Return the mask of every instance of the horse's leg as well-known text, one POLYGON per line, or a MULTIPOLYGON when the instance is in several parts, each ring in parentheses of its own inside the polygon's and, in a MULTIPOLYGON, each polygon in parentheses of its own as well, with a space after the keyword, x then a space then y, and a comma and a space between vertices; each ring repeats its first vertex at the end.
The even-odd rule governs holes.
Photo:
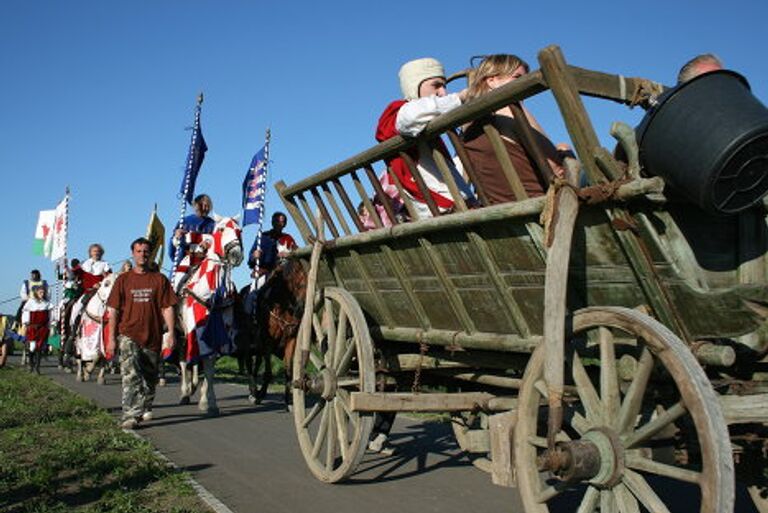
POLYGON ((205 411, 208 416, 217 416, 219 412, 215 395, 214 384, 215 362, 215 356, 209 356, 202 360, 204 379, 201 389, 201 397, 199 405, 200 410, 205 411))
POLYGON ((107 368, 109 364, 103 356, 99 355, 95 361, 98 362, 99 372, 97 378, 97 384, 101 385, 105 385, 105 375, 107 368))
POLYGON ((193 364, 192 369, 190 391, 190 396, 194 395, 197 390, 200 383, 200 378, 199 374, 200 362, 193 364))
POLYGON ((184 405, 190 403, 191 390, 190 375, 187 362, 182 359, 180 362, 180 368, 181 386, 180 390, 181 394, 180 400, 180 404, 184 405))
POLYGON ((262 357, 264 361, 264 372, 262 378, 262 384, 258 394, 259 403, 263 401, 266 396, 268 391, 268 387, 271 383, 273 378, 272 369, 271 354, 263 354, 262 357))
POLYGON ((166 380, 165 376, 166 366, 164 361, 161 357, 160 359, 159 366, 159 373, 158 386, 163 387, 167 386, 166 385, 166 380))
POLYGON ((253 357, 251 368, 249 375, 249 392, 250 390, 249 400, 253 405, 260 404, 263 397, 259 394, 257 377, 262 361, 262 356, 260 352, 257 352, 253 357))
POLYGON ((79 356, 76 360, 77 368, 76 376, 75 380, 79 382, 83 381, 83 367, 82 360, 79 356))
POLYGON ((292 402, 292 361, 294 356, 296 343, 297 338, 291 338, 286 345, 283 361, 284 365, 285 386, 284 391, 284 400, 287 411, 293 411, 292 402))

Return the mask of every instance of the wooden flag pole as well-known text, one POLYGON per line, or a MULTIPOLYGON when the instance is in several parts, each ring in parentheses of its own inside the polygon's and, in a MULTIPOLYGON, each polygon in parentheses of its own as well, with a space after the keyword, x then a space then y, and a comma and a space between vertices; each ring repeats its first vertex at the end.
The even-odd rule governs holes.
MULTIPOLYGON (((186 211, 187 203, 186 198, 189 192, 191 173, 191 168, 194 158, 194 151, 189 151, 187 163, 185 170, 184 188, 181 194, 181 199, 179 220, 177 227, 183 226, 184 219, 186 216, 186 211)), ((197 98, 197 102, 195 112, 195 119, 192 131, 190 146, 190 150, 194 148, 196 143, 197 133, 196 129, 199 125, 199 121, 201 110, 201 106, 204 99, 203 93, 201 91, 197 98)), ((183 255, 178 251, 181 241, 176 241, 175 231, 174 227, 174 233, 172 238, 173 242, 177 242, 177 249, 174 254, 171 277, 174 275, 183 255)))

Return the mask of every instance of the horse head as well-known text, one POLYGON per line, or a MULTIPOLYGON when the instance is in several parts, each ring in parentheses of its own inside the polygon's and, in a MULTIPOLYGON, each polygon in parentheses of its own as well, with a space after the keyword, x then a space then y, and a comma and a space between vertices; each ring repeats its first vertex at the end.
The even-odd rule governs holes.
POLYGON ((227 217, 213 216, 216 223, 212 236, 213 242, 208 251, 216 254, 218 258, 226 262, 234 267, 239 265, 243 260, 243 251, 241 235, 242 230, 238 222, 237 217, 227 217))

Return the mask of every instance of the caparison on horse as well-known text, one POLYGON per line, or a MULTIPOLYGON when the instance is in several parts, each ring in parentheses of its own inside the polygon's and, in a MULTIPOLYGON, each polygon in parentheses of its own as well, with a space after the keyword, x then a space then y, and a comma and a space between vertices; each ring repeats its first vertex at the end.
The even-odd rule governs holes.
POLYGON ((189 403, 199 384, 199 367, 202 367, 204 377, 198 406, 200 410, 210 415, 219 414, 213 384, 215 361, 218 355, 231 353, 234 347, 235 333, 233 314, 236 291, 231 275, 232 268, 240 265, 243 259, 241 229, 235 217, 215 217, 216 225, 213 234, 193 234, 207 244, 207 248, 202 260, 186 254, 171 282, 178 285, 180 300, 177 306, 178 327, 184 332, 177 340, 176 348, 181 369, 181 404, 189 403))
MULTIPOLYGON (((271 358, 273 354, 283 361, 285 377, 284 399, 286 408, 290 409, 291 402, 292 364, 300 322, 303 313, 306 290, 306 273, 299 260, 285 260, 270 272, 264 285, 258 290, 254 314, 250 316, 241 310, 238 317, 241 321, 241 333, 239 339, 246 345, 239 349, 244 359, 249 379, 250 401, 255 404, 260 404, 266 396, 268 388, 273 379, 271 358), (256 379, 263 362, 264 368, 260 387, 256 379)), ((250 291, 248 286, 241 291, 241 299, 250 291)))

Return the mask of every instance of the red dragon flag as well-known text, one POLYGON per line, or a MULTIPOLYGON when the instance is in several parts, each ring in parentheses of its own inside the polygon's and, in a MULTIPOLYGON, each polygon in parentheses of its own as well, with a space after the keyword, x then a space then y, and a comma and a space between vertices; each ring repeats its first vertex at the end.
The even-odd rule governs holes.
POLYGON ((33 246, 33 253, 42 256, 49 257, 52 243, 53 227, 55 214, 55 210, 44 210, 39 212, 37 224, 35 232, 35 240, 33 246))
POLYGON ((50 258, 53 262, 63 258, 66 258, 67 250, 68 207, 68 193, 63 200, 56 206, 53 224, 53 231, 50 258))

